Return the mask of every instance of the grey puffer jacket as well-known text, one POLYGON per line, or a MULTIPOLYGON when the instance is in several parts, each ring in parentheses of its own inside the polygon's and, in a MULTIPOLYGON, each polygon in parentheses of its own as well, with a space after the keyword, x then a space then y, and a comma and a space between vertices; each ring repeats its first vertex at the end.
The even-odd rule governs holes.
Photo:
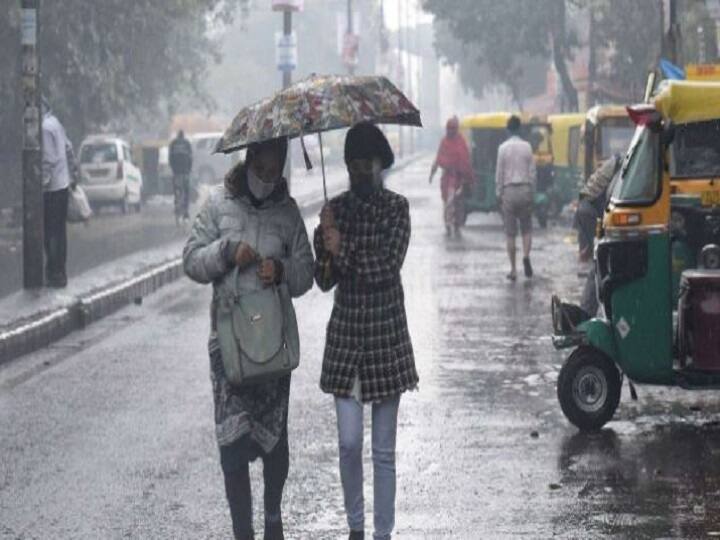
MULTIPOLYGON (((303 220, 296 202, 289 195, 285 187, 278 196, 271 197, 256 207, 247 196, 233 197, 226 187, 214 188, 195 220, 189 238, 183 250, 184 272, 193 280, 200 283, 213 283, 215 300, 230 299, 234 294, 235 287, 231 247, 240 242, 246 242, 263 258, 272 258, 281 262, 283 267, 282 281, 286 284, 292 297, 300 296, 312 287, 314 259, 303 220)), ((257 265, 252 265, 238 274, 238 290, 240 294, 261 289, 263 285, 257 275, 257 265)))

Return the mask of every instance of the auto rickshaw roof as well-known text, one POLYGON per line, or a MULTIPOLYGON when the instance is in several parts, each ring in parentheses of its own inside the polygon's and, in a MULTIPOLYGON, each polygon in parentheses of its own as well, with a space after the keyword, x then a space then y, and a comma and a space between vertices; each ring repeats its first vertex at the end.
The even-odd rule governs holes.
POLYGON ((567 113, 563 114, 556 114, 550 115, 546 118, 553 127, 569 127, 582 125, 585 121, 586 115, 582 113, 567 113))
POLYGON ((548 123, 548 117, 541 115, 533 115, 528 113, 495 112, 493 113, 483 113, 467 116, 461 119, 460 124, 461 129, 505 129, 508 121, 512 115, 518 116, 523 124, 544 124, 548 123))
POLYGON ((596 125, 602 121, 602 120, 616 118, 627 118, 628 114, 624 105, 597 105, 588 110, 586 115, 586 119, 596 125))
POLYGON ((682 81, 664 81, 659 88, 654 98, 655 107, 662 115, 676 123, 687 123, 698 122, 716 119, 720 119, 720 83, 714 82, 682 81))

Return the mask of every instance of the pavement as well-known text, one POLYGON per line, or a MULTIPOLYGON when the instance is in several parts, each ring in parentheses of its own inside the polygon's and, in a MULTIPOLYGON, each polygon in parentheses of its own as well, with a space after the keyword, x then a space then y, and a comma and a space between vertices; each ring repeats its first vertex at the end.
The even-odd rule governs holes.
MULTIPOLYGON (((502 231, 498 215, 472 215, 461 239, 444 238, 438 185, 426 185, 430 159, 422 159, 390 178, 389 186, 410 198, 413 234, 403 273, 409 323, 421 380, 419 391, 406 394, 401 401, 398 441, 397 539, 574 538, 703 538, 720 536, 720 404, 717 393, 638 387, 639 400, 631 403, 625 389, 617 416, 599 434, 581 434, 564 419, 555 395, 555 381, 564 356, 551 348, 549 294, 578 298, 581 286, 575 271, 575 248, 563 226, 536 232, 533 260, 537 277, 508 283, 502 231)), ((40 351, 0 366, 0 539, 78 538, 226 539, 231 534, 215 440, 207 355, 209 288, 181 279, 40 351)), ((337 439, 332 399, 317 389, 327 321, 333 298, 315 288, 296 302, 303 352, 300 368, 293 375, 289 424, 291 466, 283 504, 287 538, 321 540, 347 538, 337 463, 337 439)), ((261 465, 252 465, 256 529, 261 530, 261 465)), ((372 523, 372 487, 366 483, 368 531, 372 523)), ((371 479, 369 447, 364 452, 366 478, 371 479)), ((311 215, 305 223, 310 231, 318 220, 311 215)))

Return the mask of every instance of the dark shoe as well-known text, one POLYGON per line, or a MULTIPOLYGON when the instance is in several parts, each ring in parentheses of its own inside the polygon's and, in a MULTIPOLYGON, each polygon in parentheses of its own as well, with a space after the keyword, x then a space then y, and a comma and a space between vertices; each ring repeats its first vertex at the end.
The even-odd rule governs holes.
POLYGON ((523 260, 524 271, 525 275, 527 278, 531 278, 533 275, 533 270, 531 265, 530 260, 527 256, 523 260))
POLYGON ((351 529, 350 533, 349 538, 348 540, 364 540, 364 531, 352 531, 351 529))
POLYGON ((516 281, 517 277, 515 273, 514 272, 510 272, 510 273, 506 275, 506 279, 513 282, 516 281))
POLYGON ((264 540, 284 540, 283 524, 282 521, 274 522, 265 521, 265 525, 264 540))
POLYGON ((251 530, 248 534, 244 535, 246 534, 241 535, 235 534, 235 540, 254 540, 254 531, 251 530))

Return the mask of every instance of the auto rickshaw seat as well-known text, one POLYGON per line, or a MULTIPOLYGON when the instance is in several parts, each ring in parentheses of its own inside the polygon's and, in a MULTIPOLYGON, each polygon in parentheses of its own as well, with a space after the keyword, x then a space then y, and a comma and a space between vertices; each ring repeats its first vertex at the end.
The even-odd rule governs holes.
POLYGON ((688 367, 694 370, 707 371, 720 371, 720 270, 714 269, 694 269, 685 271, 681 274, 678 314, 678 357, 681 367, 688 367))

